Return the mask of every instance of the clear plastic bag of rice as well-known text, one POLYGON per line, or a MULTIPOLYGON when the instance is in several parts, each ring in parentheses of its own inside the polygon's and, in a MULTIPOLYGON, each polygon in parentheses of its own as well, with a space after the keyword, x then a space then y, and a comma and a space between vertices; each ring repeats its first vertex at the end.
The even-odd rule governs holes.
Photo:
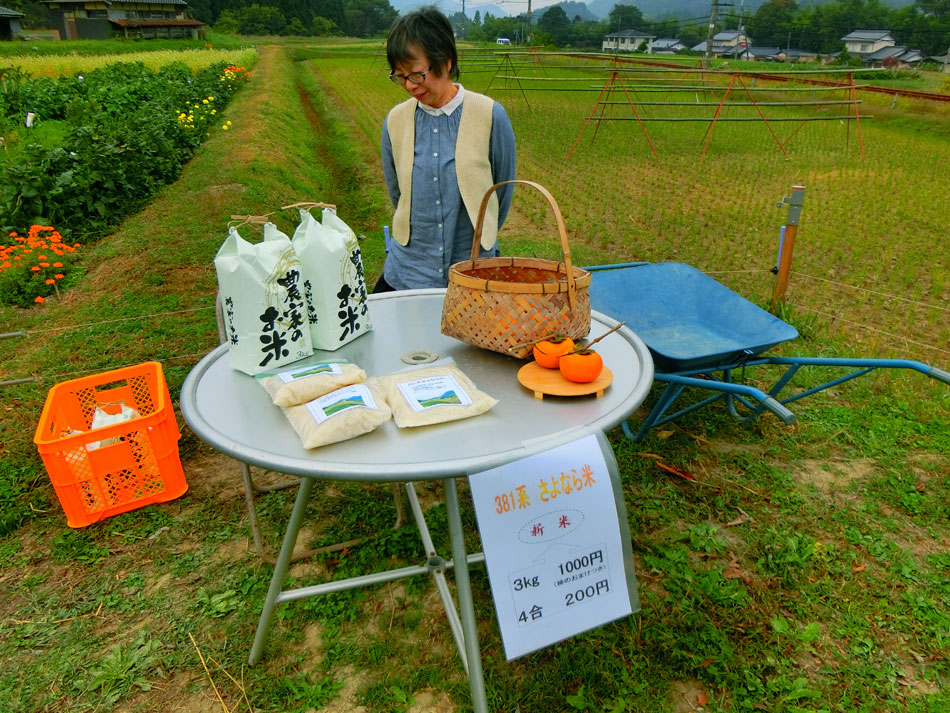
POLYGON ((349 439, 372 431, 390 419, 392 414, 377 381, 372 378, 362 383, 344 387, 304 404, 283 408, 284 412, 306 448, 314 448, 349 439))
POLYGON ((391 408, 396 425, 401 428, 422 426, 462 419, 482 414, 491 409, 498 400, 479 390, 471 380, 455 364, 412 369, 379 378, 385 396, 391 408))
POLYGON ((356 365, 341 360, 319 362, 280 371, 275 373, 261 374, 256 377, 260 384, 271 397, 274 404, 283 407, 288 407, 306 403, 345 386, 360 383, 366 380, 366 373, 356 365))

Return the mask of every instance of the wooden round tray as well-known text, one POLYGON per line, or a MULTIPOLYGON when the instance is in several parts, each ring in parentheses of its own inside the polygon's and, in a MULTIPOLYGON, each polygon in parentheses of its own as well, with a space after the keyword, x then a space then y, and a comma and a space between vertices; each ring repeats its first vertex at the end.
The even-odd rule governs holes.
POLYGON ((537 399, 543 399, 544 395, 565 396, 578 396, 594 394, 598 397, 602 396, 605 389, 612 383, 613 373, 605 366, 600 374, 594 381, 586 383, 577 383, 566 379, 558 369, 548 369, 540 366, 534 360, 522 366, 518 373, 518 380, 525 387, 533 391, 537 399))

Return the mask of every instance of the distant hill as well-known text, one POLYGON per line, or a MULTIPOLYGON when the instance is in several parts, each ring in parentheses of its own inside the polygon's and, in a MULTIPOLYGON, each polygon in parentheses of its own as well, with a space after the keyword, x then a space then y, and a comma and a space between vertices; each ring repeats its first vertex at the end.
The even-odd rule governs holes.
MULTIPOLYGON (((444 13, 449 16, 462 11, 462 3, 451 0, 428 0, 390 0, 390 4, 401 14, 423 5, 434 4, 444 13)), ((474 2, 470 5, 466 2, 465 13, 470 19, 474 18, 475 10, 479 11, 481 18, 490 13, 493 17, 505 17, 512 13, 498 5, 474 2)))
POLYGON ((543 15, 548 10, 553 7, 560 6, 563 8, 569 20, 573 21, 576 16, 579 16, 581 21, 594 21, 601 19, 592 13, 588 3, 571 0, 566 0, 532 10, 532 17, 535 21, 543 15))

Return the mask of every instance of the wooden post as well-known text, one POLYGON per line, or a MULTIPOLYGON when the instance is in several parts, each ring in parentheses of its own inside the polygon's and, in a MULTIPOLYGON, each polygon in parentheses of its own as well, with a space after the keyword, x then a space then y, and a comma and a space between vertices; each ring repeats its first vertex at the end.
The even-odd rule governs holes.
POLYGON ((793 254, 794 245, 803 205, 804 186, 796 185, 792 187, 792 195, 786 197, 778 205, 788 204, 788 215, 778 265, 777 279, 773 294, 770 311, 775 314, 778 303, 783 302, 789 280, 793 254))

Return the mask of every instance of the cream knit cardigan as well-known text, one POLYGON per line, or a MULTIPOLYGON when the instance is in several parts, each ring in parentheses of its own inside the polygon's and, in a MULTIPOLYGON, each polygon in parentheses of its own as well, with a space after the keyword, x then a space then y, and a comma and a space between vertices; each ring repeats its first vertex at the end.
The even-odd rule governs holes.
MULTIPOLYGON (((489 148, 492 124, 492 113, 494 102, 490 97, 467 90, 461 108, 461 115, 455 152, 456 173, 462 200, 474 229, 481 201, 494 182, 489 157, 489 148)), ((396 173, 400 189, 400 194, 393 220, 393 238, 402 246, 408 245, 410 236, 410 215, 415 128, 414 122, 417 99, 408 99, 392 109, 387 118, 387 127, 392 147, 396 173)), ((489 250, 496 244, 498 223, 498 194, 493 193, 487 206, 481 238, 482 249, 489 250)))

